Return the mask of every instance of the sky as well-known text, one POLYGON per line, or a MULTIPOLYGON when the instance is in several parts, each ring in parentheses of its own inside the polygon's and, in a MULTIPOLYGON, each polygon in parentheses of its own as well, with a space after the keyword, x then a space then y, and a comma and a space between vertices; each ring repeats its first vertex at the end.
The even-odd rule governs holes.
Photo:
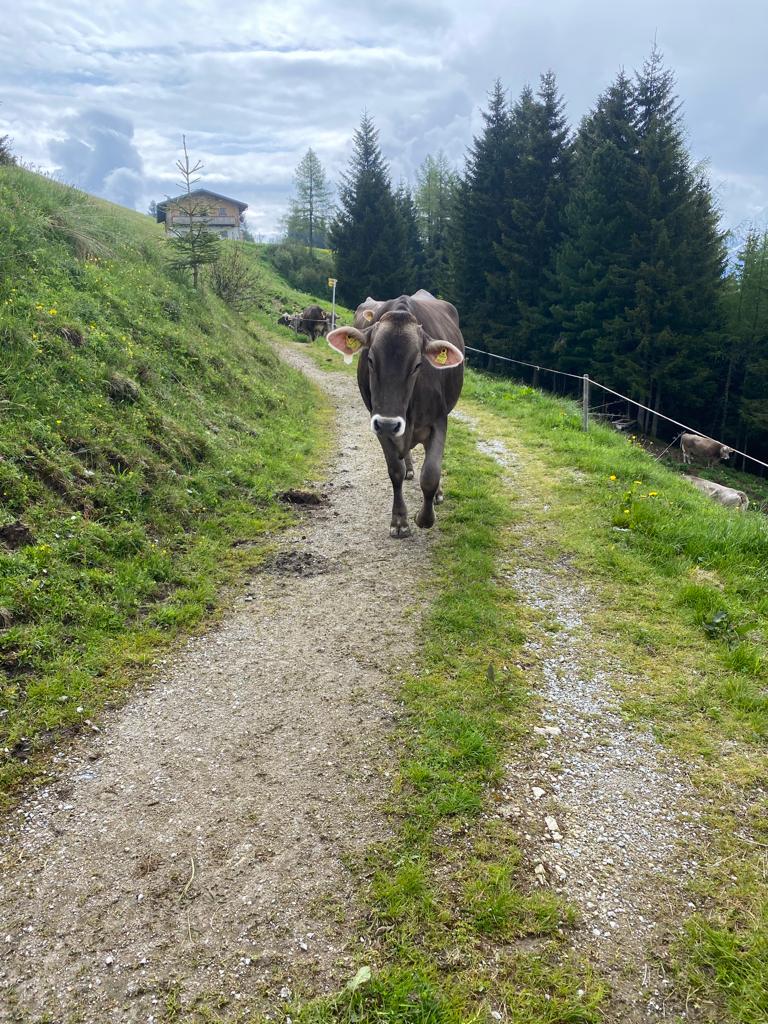
POLYGON ((228 3, 128 0, 0 0, 0 135, 10 134, 17 157, 88 191, 139 210, 178 192, 175 166, 184 133, 192 156, 204 162, 202 186, 249 203, 248 225, 257 238, 274 236, 291 197, 295 167, 311 145, 334 183, 350 159, 352 135, 365 109, 375 120, 394 183, 413 180, 425 156, 441 149, 460 170, 496 77, 514 97, 549 68, 555 72, 574 128, 621 67, 630 73, 639 68, 655 41, 676 76, 689 147, 695 162, 705 162, 726 227, 742 232, 750 222, 768 222, 768 3, 764 0, 646 0, 630 4, 620 0, 377 0, 376 4, 346 0, 232 0, 228 3))

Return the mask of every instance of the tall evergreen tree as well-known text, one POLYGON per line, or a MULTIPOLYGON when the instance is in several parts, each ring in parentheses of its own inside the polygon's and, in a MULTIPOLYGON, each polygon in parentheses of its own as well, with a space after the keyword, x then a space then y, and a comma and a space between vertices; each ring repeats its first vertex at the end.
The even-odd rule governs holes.
POLYGON ((607 382, 618 381, 614 362, 627 330, 625 310, 632 305, 634 293, 632 266, 633 239, 637 228, 637 210, 640 199, 640 170, 636 124, 637 116, 634 91, 631 81, 622 71, 582 122, 575 143, 574 185, 564 213, 565 236, 556 258, 553 313, 557 331, 553 354, 558 368, 571 372, 587 372, 607 382))
POLYGON ((317 155, 309 148, 296 169, 294 179, 295 195, 291 202, 287 219, 287 237, 289 241, 294 241, 308 246, 311 254, 314 247, 324 248, 327 242, 328 222, 331 210, 332 190, 327 181, 324 169, 317 155))
POLYGON ((573 156, 569 130, 554 74, 550 71, 541 77, 539 89, 535 97, 527 87, 512 111, 507 145, 504 196, 497 215, 501 239, 493 244, 500 269, 492 281, 493 301, 489 310, 489 332, 502 343, 506 339, 506 350, 524 359, 537 359, 551 347, 555 329, 550 309, 553 296, 552 282, 556 252, 563 237, 564 214, 572 179, 573 156))
POLYGON ((720 436, 736 439, 738 447, 745 449, 750 441, 757 442, 764 457, 768 452, 768 232, 751 229, 737 257, 736 265, 728 280, 727 307, 727 346, 728 356, 722 396, 720 436))
POLYGON ((472 344, 483 345, 489 310, 488 279, 502 270, 494 246, 501 238, 499 227, 499 210, 505 183, 505 165, 509 128, 509 112, 506 96, 501 82, 497 80, 489 97, 488 110, 482 113, 484 128, 480 136, 476 137, 470 150, 465 174, 456 188, 451 236, 450 261, 452 284, 452 301, 460 308, 465 335, 472 344))
POLYGON ((449 240, 454 199, 458 176, 451 167, 444 153, 440 150, 435 158, 429 154, 416 173, 417 186, 414 198, 417 212, 419 229, 424 251, 424 269, 422 286, 438 295, 446 295, 450 289, 449 252, 449 240))
POLYGON ((626 312, 627 344, 618 356, 620 373, 630 385, 633 396, 653 407, 675 408, 682 417, 695 415, 713 403, 716 385, 715 365, 722 324, 721 299, 725 257, 716 210, 708 182, 690 163, 685 143, 672 72, 664 68, 660 53, 654 49, 636 80, 638 151, 640 167, 640 194, 633 248, 634 298, 626 312))
POLYGON ((401 183, 395 194, 395 207, 401 223, 403 252, 403 262, 401 268, 401 294, 411 294, 424 285, 424 250, 419 230, 417 211, 413 196, 407 185, 401 183))
POLYGON ((389 298, 404 293, 402 269, 405 257, 405 244, 402 220, 396 208, 387 165, 382 155, 373 119, 366 113, 354 135, 349 165, 339 189, 340 208, 330 230, 331 247, 335 250, 339 297, 346 304, 353 307, 370 295, 376 298, 389 298))

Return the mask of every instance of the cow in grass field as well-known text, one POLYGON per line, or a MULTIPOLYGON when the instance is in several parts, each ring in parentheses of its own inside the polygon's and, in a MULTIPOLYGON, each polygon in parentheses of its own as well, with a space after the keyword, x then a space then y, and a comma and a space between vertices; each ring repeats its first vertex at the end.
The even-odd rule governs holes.
POLYGON ((715 461, 728 459, 734 450, 719 442, 691 433, 683 433, 680 438, 680 445, 683 456, 683 462, 689 464, 693 455, 703 459, 710 468, 715 461))
POLYGON ((393 489, 390 535, 398 538, 410 535, 407 509, 402 494, 403 480, 414 476, 410 450, 418 444, 424 445, 425 457, 420 478, 423 502, 414 522, 421 528, 431 528, 435 522, 434 505, 442 500, 440 485, 442 460, 447 431, 448 415, 458 400, 463 382, 464 343, 455 307, 422 290, 414 294, 387 301, 367 300, 356 310, 354 326, 337 328, 328 335, 328 343, 349 362, 358 355, 357 379, 362 399, 371 416, 371 427, 381 444, 393 489))
POLYGON ((747 511, 749 504, 749 500, 745 492, 703 478, 692 476, 686 476, 690 483, 700 491, 715 501, 726 507, 736 509, 740 511, 747 511))

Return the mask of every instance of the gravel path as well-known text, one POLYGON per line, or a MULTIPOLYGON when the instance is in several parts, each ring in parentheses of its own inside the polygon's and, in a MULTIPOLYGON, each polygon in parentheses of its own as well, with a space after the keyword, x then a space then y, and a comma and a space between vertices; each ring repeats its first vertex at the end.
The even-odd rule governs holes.
MULTIPOLYGON (((540 700, 541 718, 529 743, 517 751, 497 792, 498 814, 519 822, 531 873, 538 884, 554 888, 579 908, 582 920, 573 944, 592 959, 612 984, 611 1019, 623 1024, 669 1020, 685 1007, 678 1006, 662 964, 666 944, 673 938, 683 918, 694 911, 685 889, 697 866, 693 853, 701 836, 700 803, 682 765, 670 758, 646 728, 628 724, 620 713, 613 682, 626 681, 610 651, 601 650, 589 630, 588 616, 598 608, 596 598, 566 563, 553 564, 527 521, 521 528, 519 547, 524 565, 502 573, 526 605, 539 612, 546 627, 535 632, 522 651, 527 678, 540 700)), ((511 452, 502 441, 485 439, 477 446, 503 466, 521 504, 532 503, 525 489, 524 455, 511 452)), ((465 413, 459 417, 477 430, 477 422, 465 413)))
POLYGON ((391 758, 388 739, 397 710, 387 672, 409 659, 416 622, 402 614, 413 601, 435 535, 420 531, 403 543, 388 537, 391 486, 353 378, 319 372, 304 354, 280 351, 329 394, 336 407, 337 456, 324 491, 329 500, 280 538, 280 554, 248 584, 223 622, 160 664, 153 687, 104 721, 99 734, 78 742, 59 758, 58 782, 30 796, 0 844, 0 1020, 81 1019, 89 1023, 159 1021, 167 998, 188 1005, 197 996, 226 1003, 225 1013, 276 1006, 297 990, 319 992, 335 988, 350 975, 361 935, 354 880, 345 864, 388 833, 381 803, 388 793, 391 758))

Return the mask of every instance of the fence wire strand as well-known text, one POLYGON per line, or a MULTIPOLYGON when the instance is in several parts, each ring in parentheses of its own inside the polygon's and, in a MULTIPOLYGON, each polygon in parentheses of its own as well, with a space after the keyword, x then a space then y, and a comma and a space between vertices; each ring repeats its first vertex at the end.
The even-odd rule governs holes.
MULTIPOLYGON (((729 448, 734 454, 739 455, 753 463, 762 467, 768 469, 768 463, 764 462, 717 439, 704 434, 700 431, 672 418, 598 382, 590 377, 588 379, 590 388, 595 387, 657 417, 682 428, 686 431, 729 448)), ((543 373, 550 373, 576 380, 583 383, 586 375, 578 375, 499 355, 466 345, 466 351, 504 362, 527 367, 543 373)))

